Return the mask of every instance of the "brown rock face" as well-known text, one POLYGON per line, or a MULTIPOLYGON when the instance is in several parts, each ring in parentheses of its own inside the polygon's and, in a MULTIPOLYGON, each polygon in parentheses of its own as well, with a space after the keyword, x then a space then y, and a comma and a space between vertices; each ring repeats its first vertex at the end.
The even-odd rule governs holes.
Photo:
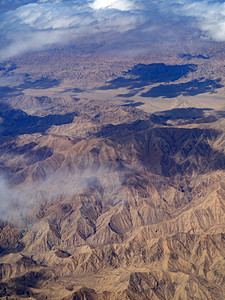
MULTIPOLYGON (((5 299, 65 299, 109 300, 124 299, 221 299, 225 298, 225 238, 224 234, 225 188, 224 117, 215 117, 212 122, 205 122, 203 117, 197 122, 193 120, 179 123, 179 117, 174 126, 133 108, 119 107, 93 101, 82 100, 76 103, 71 100, 70 104, 61 109, 61 116, 73 112, 73 119, 67 119, 48 118, 48 125, 41 119, 48 115, 43 109, 43 116, 39 116, 38 124, 44 124, 42 129, 17 127, 17 134, 8 136, 3 131, 0 145, 1 159, 0 167, 5 176, 3 183, 6 209, 0 215, 3 220, 0 226, 0 298, 5 299)), ((21 118, 21 112, 16 111, 15 121, 21 118)))

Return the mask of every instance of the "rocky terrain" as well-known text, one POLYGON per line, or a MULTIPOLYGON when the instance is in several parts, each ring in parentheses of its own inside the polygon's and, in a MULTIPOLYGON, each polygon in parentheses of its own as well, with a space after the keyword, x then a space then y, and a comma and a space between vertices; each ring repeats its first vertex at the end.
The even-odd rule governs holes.
POLYGON ((224 88, 225 84, 224 59, 224 44, 206 41, 195 40, 192 44, 190 41, 179 43, 152 43, 149 53, 141 56, 117 56, 101 53, 92 53, 72 49, 68 47, 35 53, 31 53, 14 58, 0 64, 0 93, 1 99, 6 99, 24 96, 48 97, 52 99, 59 98, 73 97, 77 99, 98 100, 116 105, 134 106, 150 113, 181 107, 211 108, 218 110, 224 110, 224 88))
POLYGON ((194 0, 179 1, 95 0, 82 1, 68 0, 0 0, 0 230, 0 299, 7 300, 119 300, 225 300, 225 95, 225 4, 219 0, 198 1, 194 0))
POLYGON ((69 96, 57 97, 19 95, 1 103, 1 133, 0 154, 1 185, 0 266, 0 299, 180 299, 225 299, 225 238, 224 234, 225 188, 225 155, 224 151, 225 117, 223 110, 193 108, 180 108, 148 114, 131 106, 118 106, 101 101, 79 100, 69 96))

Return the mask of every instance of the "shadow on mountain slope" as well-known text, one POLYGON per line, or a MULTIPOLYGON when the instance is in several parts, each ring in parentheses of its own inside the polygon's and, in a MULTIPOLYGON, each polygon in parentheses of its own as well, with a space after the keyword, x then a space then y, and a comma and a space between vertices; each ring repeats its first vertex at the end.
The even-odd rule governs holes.
POLYGON ((31 82, 30 78, 28 79, 23 83, 17 87, 18 90, 29 89, 46 89, 54 87, 59 85, 60 83, 60 81, 56 79, 52 79, 47 77, 43 77, 31 82))
POLYGON ((25 134, 39 133, 43 133, 53 125, 60 125, 72 123, 74 117, 77 116, 77 112, 68 113, 64 115, 48 115, 44 117, 41 117, 29 115, 23 111, 18 109, 11 109, 8 105, 4 103, 0 103, 0 118, 2 118, 2 121, 0 125, 1 135, 4 136, 11 136, 11 137, 20 135, 25 134))
POLYGON ((162 63, 154 63, 148 65, 142 64, 138 64, 128 71, 123 73, 124 77, 119 77, 113 80, 109 81, 107 86, 100 87, 102 90, 115 89, 119 88, 124 87, 131 89, 140 88, 152 84, 164 82, 172 82, 177 80, 191 72, 196 72, 197 66, 193 64, 177 65, 166 65, 162 63))
POLYGON ((170 110, 159 112, 157 112, 151 115, 150 120, 156 124, 160 124, 164 125, 171 126, 171 122, 176 122, 176 125, 192 124, 193 123, 197 124, 206 123, 212 123, 216 121, 217 121, 217 117, 225 117, 225 112, 218 112, 214 113, 212 109, 204 109, 191 107, 189 108, 177 108, 170 110), (205 112, 209 112, 208 116, 205 112))
POLYGON ((194 79, 194 80, 184 83, 165 85, 162 84, 152 88, 147 92, 140 95, 143 97, 151 97, 155 98, 159 97, 172 98, 178 97, 180 95, 189 96, 193 96, 209 92, 214 92, 215 88, 216 89, 224 87, 220 84, 221 79, 213 80, 207 79, 203 81, 200 79, 194 79))
POLYGON ((0 98, 3 99, 9 98, 13 96, 16 96, 21 95, 23 90, 26 89, 46 89, 54 87, 59 86, 60 82, 59 80, 49 78, 45 77, 43 77, 32 82, 30 78, 26 79, 25 82, 17 86, 14 86, 13 88, 9 86, 0 86, 0 98))
POLYGON ((184 58, 189 61, 190 60, 194 58, 196 59, 200 59, 207 60, 211 58, 209 56, 205 56, 201 54, 197 55, 193 55, 185 53, 184 53, 179 56, 182 58, 184 58))
POLYGON ((19 92, 17 88, 11 88, 7 86, 0 86, 0 99, 3 99, 8 98, 13 96, 17 96, 21 94, 20 90, 19 92))
MULTIPOLYGON (((213 148, 211 145, 221 137, 221 133, 219 131, 212 129, 189 128, 163 127, 159 127, 155 128, 151 121, 137 121, 131 124, 109 125, 103 127, 101 131, 97 133, 97 137, 104 137, 120 144, 133 145, 140 163, 150 171, 156 174, 162 175, 170 177, 179 174, 183 175, 185 174, 190 175, 194 173, 205 173, 214 170, 225 170, 225 154, 213 148)), ((187 111, 187 118, 190 111, 187 111)), ((199 116, 201 116, 201 111, 199 111, 199 116)))

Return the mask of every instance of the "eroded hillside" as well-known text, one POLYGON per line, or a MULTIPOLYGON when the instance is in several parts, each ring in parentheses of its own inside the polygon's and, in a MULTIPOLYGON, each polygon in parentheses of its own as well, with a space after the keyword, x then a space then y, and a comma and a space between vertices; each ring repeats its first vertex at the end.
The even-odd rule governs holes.
POLYGON ((220 111, 192 108, 171 110, 150 115, 135 108, 111 105, 103 102, 74 99, 70 97, 60 98, 18 96, 11 99, 10 103, 2 105, 1 118, 0 168, 2 173, 1 188, 3 192, 0 234, 0 295, 2 299, 28 298, 33 299, 210 299, 224 299, 225 249, 224 227, 225 193, 224 113, 220 111))

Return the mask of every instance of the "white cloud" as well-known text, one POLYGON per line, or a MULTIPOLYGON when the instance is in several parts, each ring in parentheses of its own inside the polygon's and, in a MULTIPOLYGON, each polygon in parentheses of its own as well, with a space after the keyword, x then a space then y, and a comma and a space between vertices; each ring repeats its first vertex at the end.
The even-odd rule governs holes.
POLYGON ((133 1, 123 0, 95 0, 90 6, 95 9, 117 9, 122 11, 131 10, 136 8, 133 1))
POLYGON ((225 41, 225 5, 222 1, 175 0, 171 0, 168 4, 168 0, 154 0, 150 1, 144 0, 35 0, 6 1, 2 0, 0 3, 0 29, 1 33, 0 40, 0 60, 8 59, 9 57, 31 51, 40 50, 60 44, 72 43, 79 44, 79 41, 84 40, 93 42, 102 39, 102 44, 107 41, 109 48, 113 40, 115 45, 124 44, 131 42, 135 46, 135 40, 140 41, 141 37, 145 41, 150 40, 155 37, 164 39, 177 36, 183 32, 183 36, 186 36, 185 30, 189 27, 201 30, 204 35, 217 41, 225 41), (1 12, 1 7, 8 8, 7 12, 1 12))
POLYGON ((18 191, 14 188, 10 187, 6 179, 1 175, 0 176, 0 188, 1 192, 0 203, 1 210, 0 211, 0 221, 3 221, 12 222, 18 225, 18 226, 22 225, 22 220, 27 214, 29 212, 33 210, 35 206, 33 202, 31 206, 31 202, 29 198, 29 197, 20 191, 18 191))
POLYGON ((178 13, 190 17, 195 18, 197 26, 202 30, 206 37, 208 37, 216 41, 225 41, 225 3, 220 1, 188 1, 183 7, 179 7, 178 13))
POLYGON ((19 226, 24 226, 28 222, 36 221, 34 211, 39 209, 41 205, 45 204, 48 201, 56 201, 63 198, 70 198, 93 186, 99 182, 101 187, 115 191, 119 191, 127 173, 122 173, 114 172, 105 167, 101 167, 97 169, 90 169, 88 168, 81 171, 73 172, 74 173, 68 172, 68 169, 63 169, 58 172, 49 173, 43 182, 38 182, 31 184, 25 184, 21 187, 10 186, 6 178, 0 174, 0 189, 1 193, 0 200, 0 222, 5 221, 13 223, 19 226))
POLYGON ((89 39, 93 42, 93 35, 109 33, 112 34, 116 32, 119 33, 125 32, 133 29, 143 22, 143 18, 141 14, 133 13, 129 11, 123 11, 116 9, 112 11, 108 10, 101 12, 92 8, 88 2, 70 1, 41 1, 23 5, 14 10, 11 10, 3 14, 0 23, 0 28, 2 35, 2 40, 0 52, 0 59, 3 60, 15 55, 23 53, 27 51, 39 50, 44 48, 62 43, 67 43, 73 41, 75 42, 79 39, 89 39))
POLYGON ((27 28, 38 30, 55 29, 60 29, 67 28, 80 25, 81 19, 82 17, 82 23, 85 24, 87 20, 92 21, 94 20, 88 16, 87 11, 79 12, 77 7, 56 2, 52 3, 47 2, 42 4, 38 3, 35 3, 22 6, 15 10, 8 13, 5 18, 9 24, 14 24, 27 25, 27 28))

